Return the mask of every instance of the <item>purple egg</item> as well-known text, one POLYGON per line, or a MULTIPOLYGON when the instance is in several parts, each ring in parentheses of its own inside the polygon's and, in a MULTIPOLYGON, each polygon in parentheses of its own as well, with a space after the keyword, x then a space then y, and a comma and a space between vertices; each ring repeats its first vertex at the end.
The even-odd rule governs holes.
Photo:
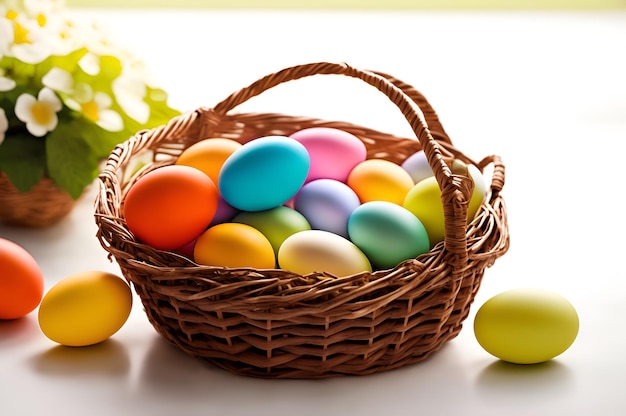
POLYGON ((432 169, 428 163, 424 150, 421 150, 411 155, 402 163, 401 167, 409 173, 413 180, 415 184, 426 178, 434 175, 432 169))
POLYGON ((312 229, 327 231, 348 238, 348 221, 352 211, 360 205, 360 201, 357 195, 349 186, 342 182, 331 179, 317 179, 304 185, 296 195, 294 201, 294 208, 302 214, 310 224, 312 229))
POLYGON ((216 225, 221 223, 228 222, 237 215, 240 211, 229 204, 225 201, 221 195, 219 195, 217 209, 211 222, 210 226, 216 225))

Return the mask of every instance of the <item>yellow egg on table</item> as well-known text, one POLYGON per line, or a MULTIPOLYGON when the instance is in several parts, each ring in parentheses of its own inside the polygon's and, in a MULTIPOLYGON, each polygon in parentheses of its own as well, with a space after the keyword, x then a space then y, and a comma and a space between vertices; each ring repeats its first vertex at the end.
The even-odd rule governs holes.
POLYGON ((554 292, 542 289, 530 288, 520 288, 509 290, 496 295, 486 301, 477 311, 474 322, 474 333, 479 344, 492 355, 505 361, 517 364, 534 364, 547 361, 565 352, 572 344, 577 336, 579 328, 578 314, 572 304, 562 296, 554 292))
POLYGON ((40 327, 42 331, 49 339, 63 345, 76 347, 96 344, 107 339, 117 332, 127 322, 132 306, 132 295, 130 287, 126 281, 114 274, 101 271, 87 271, 77 273, 64 278, 55 284, 44 296, 39 308, 38 317, 40 327))

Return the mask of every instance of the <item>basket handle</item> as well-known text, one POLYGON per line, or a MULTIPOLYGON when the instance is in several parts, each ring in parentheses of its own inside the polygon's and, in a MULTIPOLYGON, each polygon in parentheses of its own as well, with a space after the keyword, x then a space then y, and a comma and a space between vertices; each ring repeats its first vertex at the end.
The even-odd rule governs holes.
POLYGON ((434 138, 440 142, 444 142, 451 145, 452 142, 439 119, 438 115, 426 97, 411 85, 393 76, 383 72, 369 70, 372 72, 381 76, 382 76, 404 92, 418 107, 421 111, 431 134, 434 138))
MULTIPOLYGON (((411 127, 422 147, 442 193, 442 201, 444 209, 445 234, 444 243, 447 250, 451 255, 447 261, 452 266, 463 266, 467 260, 466 230, 467 204, 470 199, 473 185, 466 171, 452 171, 444 160, 440 144, 434 138, 420 115, 425 112, 399 86, 407 85, 397 80, 393 81, 376 72, 357 69, 345 63, 318 62, 290 67, 265 76, 232 94, 211 109, 199 109, 205 113, 199 116, 203 131, 210 132, 213 126, 217 126, 221 118, 229 111, 253 97, 282 83, 310 76, 323 74, 330 75, 344 75, 359 79, 374 87, 384 94, 399 108, 411 127)), ((425 114, 435 114, 429 104, 431 110, 425 114)))

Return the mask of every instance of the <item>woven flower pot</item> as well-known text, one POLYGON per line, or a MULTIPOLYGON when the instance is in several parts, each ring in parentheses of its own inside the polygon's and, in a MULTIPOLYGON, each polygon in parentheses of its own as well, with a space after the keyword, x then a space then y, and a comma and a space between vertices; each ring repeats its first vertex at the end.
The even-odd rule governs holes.
POLYGON ((504 183, 504 166, 498 156, 490 156, 475 164, 482 170, 488 165, 494 166, 487 198, 468 226, 466 214, 473 183, 467 173, 452 171, 452 160, 472 161, 453 146, 428 101, 414 88, 386 74, 356 69, 348 65, 321 62, 288 68, 266 76, 233 94, 212 108, 202 108, 172 119, 167 125, 139 132, 112 152, 100 176, 95 212, 99 240, 111 258, 115 259, 141 299, 149 320, 158 333, 185 352, 237 374, 271 378, 322 378, 343 375, 363 375, 392 369, 424 360, 459 333, 479 287, 486 268, 507 251, 509 242, 505 205, 500 193, 504 183), (272 134, 288 135, 311 126, 333 127, 353 133, 365 143, 369 158, 382 158, 399 163, 420 149, 424 150, 441 188, 445 214, 445 240, 418 258, 407 260, 390 269, 337 278, 322 272, 301 275, 285 270, 233 269, 198 265, 180 255, 154 249, 138 241, 126 226, 123 215, 124 198, 130 186, 143 173, 173 162, 182 151, 194 143, 207 137, 224 137, 244 142, 272 134), (235 113, 230 111, 248 99, 282 83, 311 75, 336 74, 357 78, 381 91, 403 114, 415 133, 415 138, 402 138, 348 123, 271 113, 235 113), (125 182, 125 172, 135 158, 147 151, 154 151, 154 162, 125 182))
POLYGON ((0 222, 10 225, 32 228, 41 228, 51 226, 69 214, 75 206, 76 201, 72 199, 70 195, 55 184, 48 178, 44 177, 28 191, 24 192, 18 191, 4 172, 0 172, 0 222))

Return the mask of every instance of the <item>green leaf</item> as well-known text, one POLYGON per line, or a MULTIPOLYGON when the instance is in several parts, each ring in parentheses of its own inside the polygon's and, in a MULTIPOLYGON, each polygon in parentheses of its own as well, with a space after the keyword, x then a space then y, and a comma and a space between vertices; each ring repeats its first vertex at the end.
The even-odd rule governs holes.
POLYGON ((117 57, 105 55, 101 55, 100 58, 100 73, 99 75, 108 81, 108 85, 113 80, 120 76, 122 72, 122 63, 117 57))
POLYGON ((68 54, 64 56, 52 56, 47 59, 49 62, 49 67, 55 67, 66 70, 71 73, 78 67, 78 62, 87 54, 88 50, 86 48, 82 48, 73 51, 68 54))
POLYGON ((22 131, 9 133, 0 147, 0 171, 4 171, 15 187, 21 192, 25 192, 31 189, 44 176, 46 163, 45 148, 45 142, 43 138, 32 137, 28 133, 22 131))
POLYGON ((99 142, 99 128, 94 130, 93 125, 80 119, 65 123, 60 123, 54 131, 49 134, 46 143, 48 170, 49 177, 58 185, 69 193, 76 200, 83 192, 85 187, 89 185, 98 174, 99 160, 90 144, 99 142))
POLYGON ((164 90, 156 88, 147 87, 147 92, 145 100, 147 102, 151 109, 150 117, 148 123, 149 127, 153 127, 164 124, 172 118, 181 114, 178 110, 171 108, 167 103, 168 94, 164 90))

